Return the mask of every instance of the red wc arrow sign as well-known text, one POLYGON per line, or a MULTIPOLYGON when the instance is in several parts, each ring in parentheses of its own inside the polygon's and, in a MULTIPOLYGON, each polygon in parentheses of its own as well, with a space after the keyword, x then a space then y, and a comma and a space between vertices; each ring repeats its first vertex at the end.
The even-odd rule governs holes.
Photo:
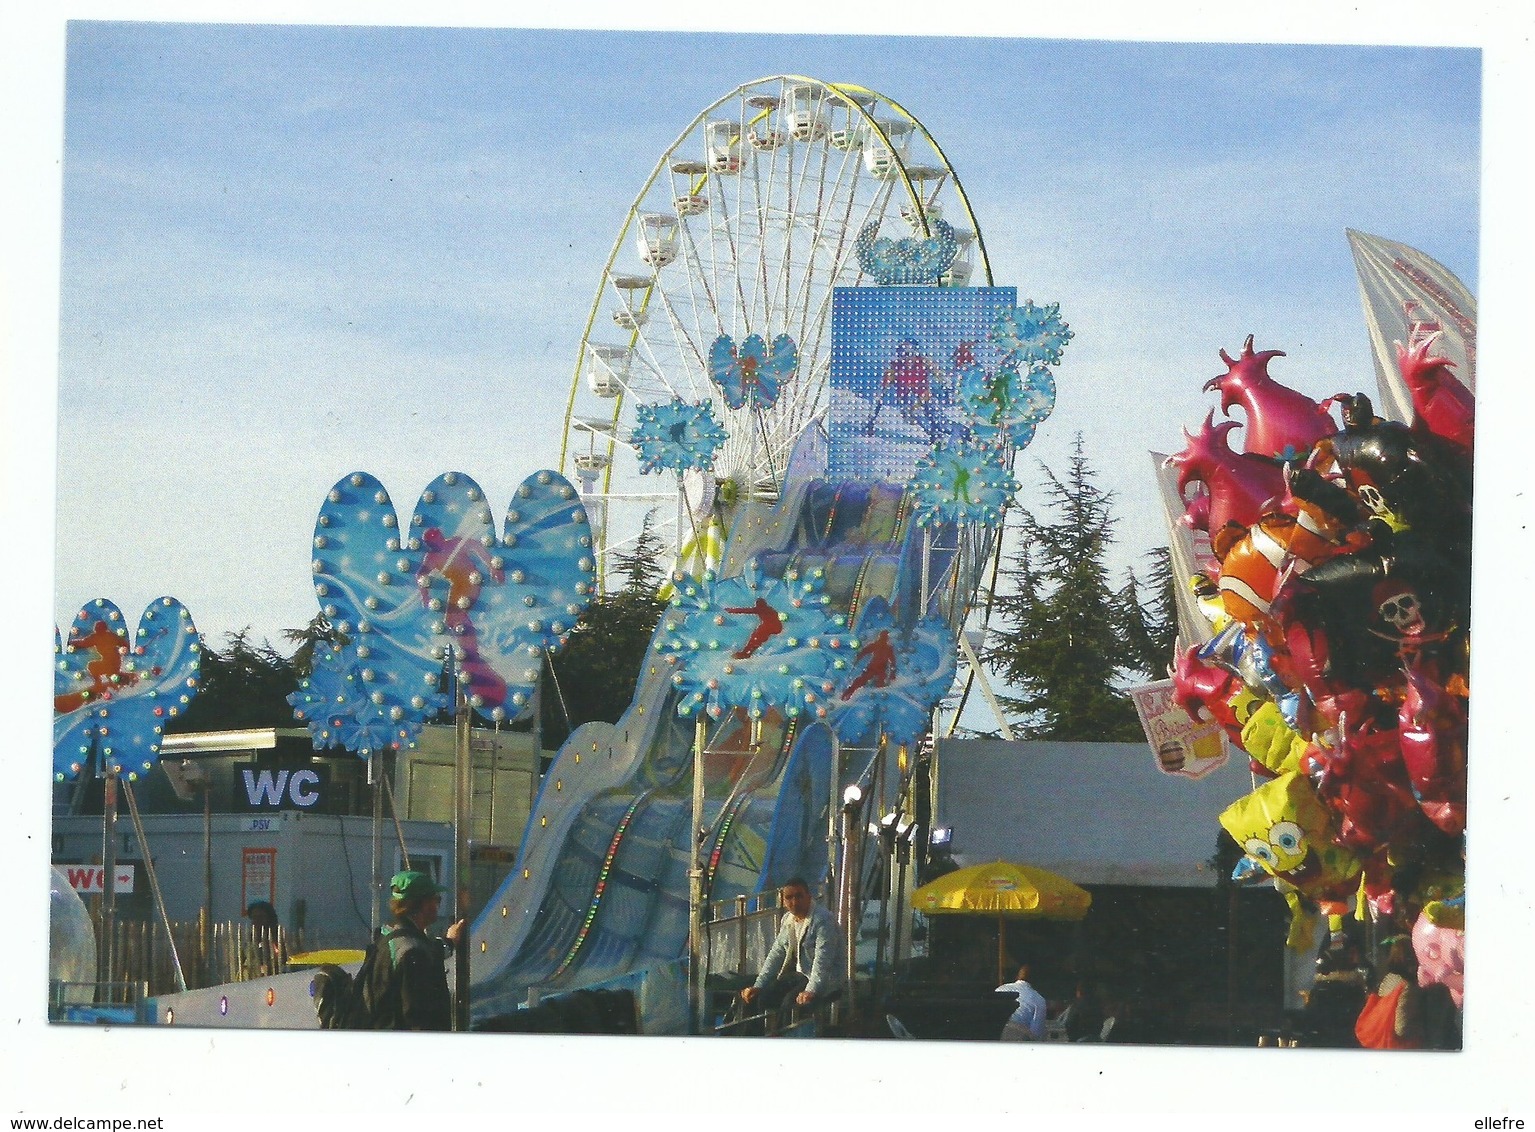
MULTIPOLYGON (((98 865, 72 864, 63 864, 58 867, 63 870, 72 888, 81 894, 102 894, 104 890, 104 869, 98 865)), ((117 893, 127 894, 133 892, 135 876, 135 865, 118 865, 114 871, 114 886, 117 893)))

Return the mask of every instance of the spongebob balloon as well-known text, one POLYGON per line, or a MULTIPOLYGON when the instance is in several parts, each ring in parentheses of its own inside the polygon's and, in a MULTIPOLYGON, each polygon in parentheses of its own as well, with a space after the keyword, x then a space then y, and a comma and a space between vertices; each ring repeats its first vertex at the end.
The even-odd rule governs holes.
POLYGON ((1219 817, 1222 825, 1247 855, 1280 883, 1292 908, 1291 946, 1307 946, 1310 934, 1301 929, 1308 916, 1300 897, 1315 901, 1346 901, 1357 889, 1362 865, 1353 853, 1335 843, 1329 813, 1306 778, 1296 772, 1283 773, 1231 805, 1219 817))

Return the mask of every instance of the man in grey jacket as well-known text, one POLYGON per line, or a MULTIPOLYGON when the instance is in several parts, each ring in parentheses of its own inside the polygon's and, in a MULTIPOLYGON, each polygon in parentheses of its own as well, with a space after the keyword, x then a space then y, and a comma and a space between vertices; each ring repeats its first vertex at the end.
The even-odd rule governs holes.
POLYGON ((781 1020, 792 1006, 808 1007, 834 998, 840 994, 844 980, 842 939, 838 925, 829 911, 813 903, 807 883, 795 876, 779 889, 781 902, 785 910, 775 942, 766 957, 753 985, 742 990, 742 1001, 752 1006, 760 997, 767 1008, 778 1008, 781 1020))

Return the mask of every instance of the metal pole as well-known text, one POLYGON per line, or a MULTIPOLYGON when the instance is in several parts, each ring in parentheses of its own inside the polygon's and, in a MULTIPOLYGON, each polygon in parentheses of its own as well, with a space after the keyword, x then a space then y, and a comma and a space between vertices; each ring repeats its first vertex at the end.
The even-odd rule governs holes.
POLYGON ((116 768, 108 765, 104 767, 102 875, 103 888, 101 912, 103 944, 102 949, 102 983, 109 984, 115 983, 116 961, 115 932, 115 894, 117 795, 118 780, 116 768))
MULTIPOLYGON (((455 845, 454 855, 455 877, 454 921, 467 920, 469 915, 471 868, 469 846, 471 819, 470 708, 463 688, 459 685, 456 710, 454 813, 455 845)), ((459 944, 455 949, 455 995, 454 1030, 467 1032, 470 1022, 469 999, 469 982, 470 942, 466 934, 460 934, 459 944)))
POLYGON ((690 915, 688 976, 690 1013, 690 1032, 698 1032, 703 990, 700 977, 703 945, 703 868, 700 833, 703 825, 704 784, 703 777, 707 722, 701 712, 695 724, 693 752, 693 775, 691 808, 689 890, 690 915))
POLYGON ((166 932, 178 991, 185 992, 188 988, 168 915, 136 801, 129 781, 124 781, 123 787, 135 833, 155 903, 166 932))
POLYGON ((372 788, 372 813, 370 915, 370 935, 377 935, 380 926, 381 851, 382 798, 380 758, 377 752, 369 752, 367 760, 368 780, 372 788))
POLYGON ((837 839, 838 815, 841 805, 841 779, 842 773, 840 744, 834 731, 831 742, 829 775, 828 773, 829 793, 827 839, 827 876, 832 883, 836 884, 837 872, 837 839))
POLYGON ((844 806, 842 812, 842 861, 841 912, 846 942, 845 998, 847 1023, 851 1025, 857 1017, 856 974, 857 970, 856 951, 859 930, 858 899, 855 891, 859 875, 858 861, 859 853, 858 823, 862 820, 862 807, 860 802, 844 806))

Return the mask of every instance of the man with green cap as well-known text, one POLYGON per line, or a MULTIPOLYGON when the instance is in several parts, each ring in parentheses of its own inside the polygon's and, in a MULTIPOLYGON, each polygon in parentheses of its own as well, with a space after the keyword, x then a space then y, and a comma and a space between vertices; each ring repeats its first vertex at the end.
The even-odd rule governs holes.
POLYGON ((426 929, 438 919, 443 889, 425 873, 409 870, 395 874, 390 883, 390 910, 394 919, 382 928, 374 965, 368 976, 373 1029, 444 1031, 452 1029, 453 1003, 446 975, 447 952, 464 942, 465 921, 459 920, 449 927, 443 940, 428 935, 426 929))

